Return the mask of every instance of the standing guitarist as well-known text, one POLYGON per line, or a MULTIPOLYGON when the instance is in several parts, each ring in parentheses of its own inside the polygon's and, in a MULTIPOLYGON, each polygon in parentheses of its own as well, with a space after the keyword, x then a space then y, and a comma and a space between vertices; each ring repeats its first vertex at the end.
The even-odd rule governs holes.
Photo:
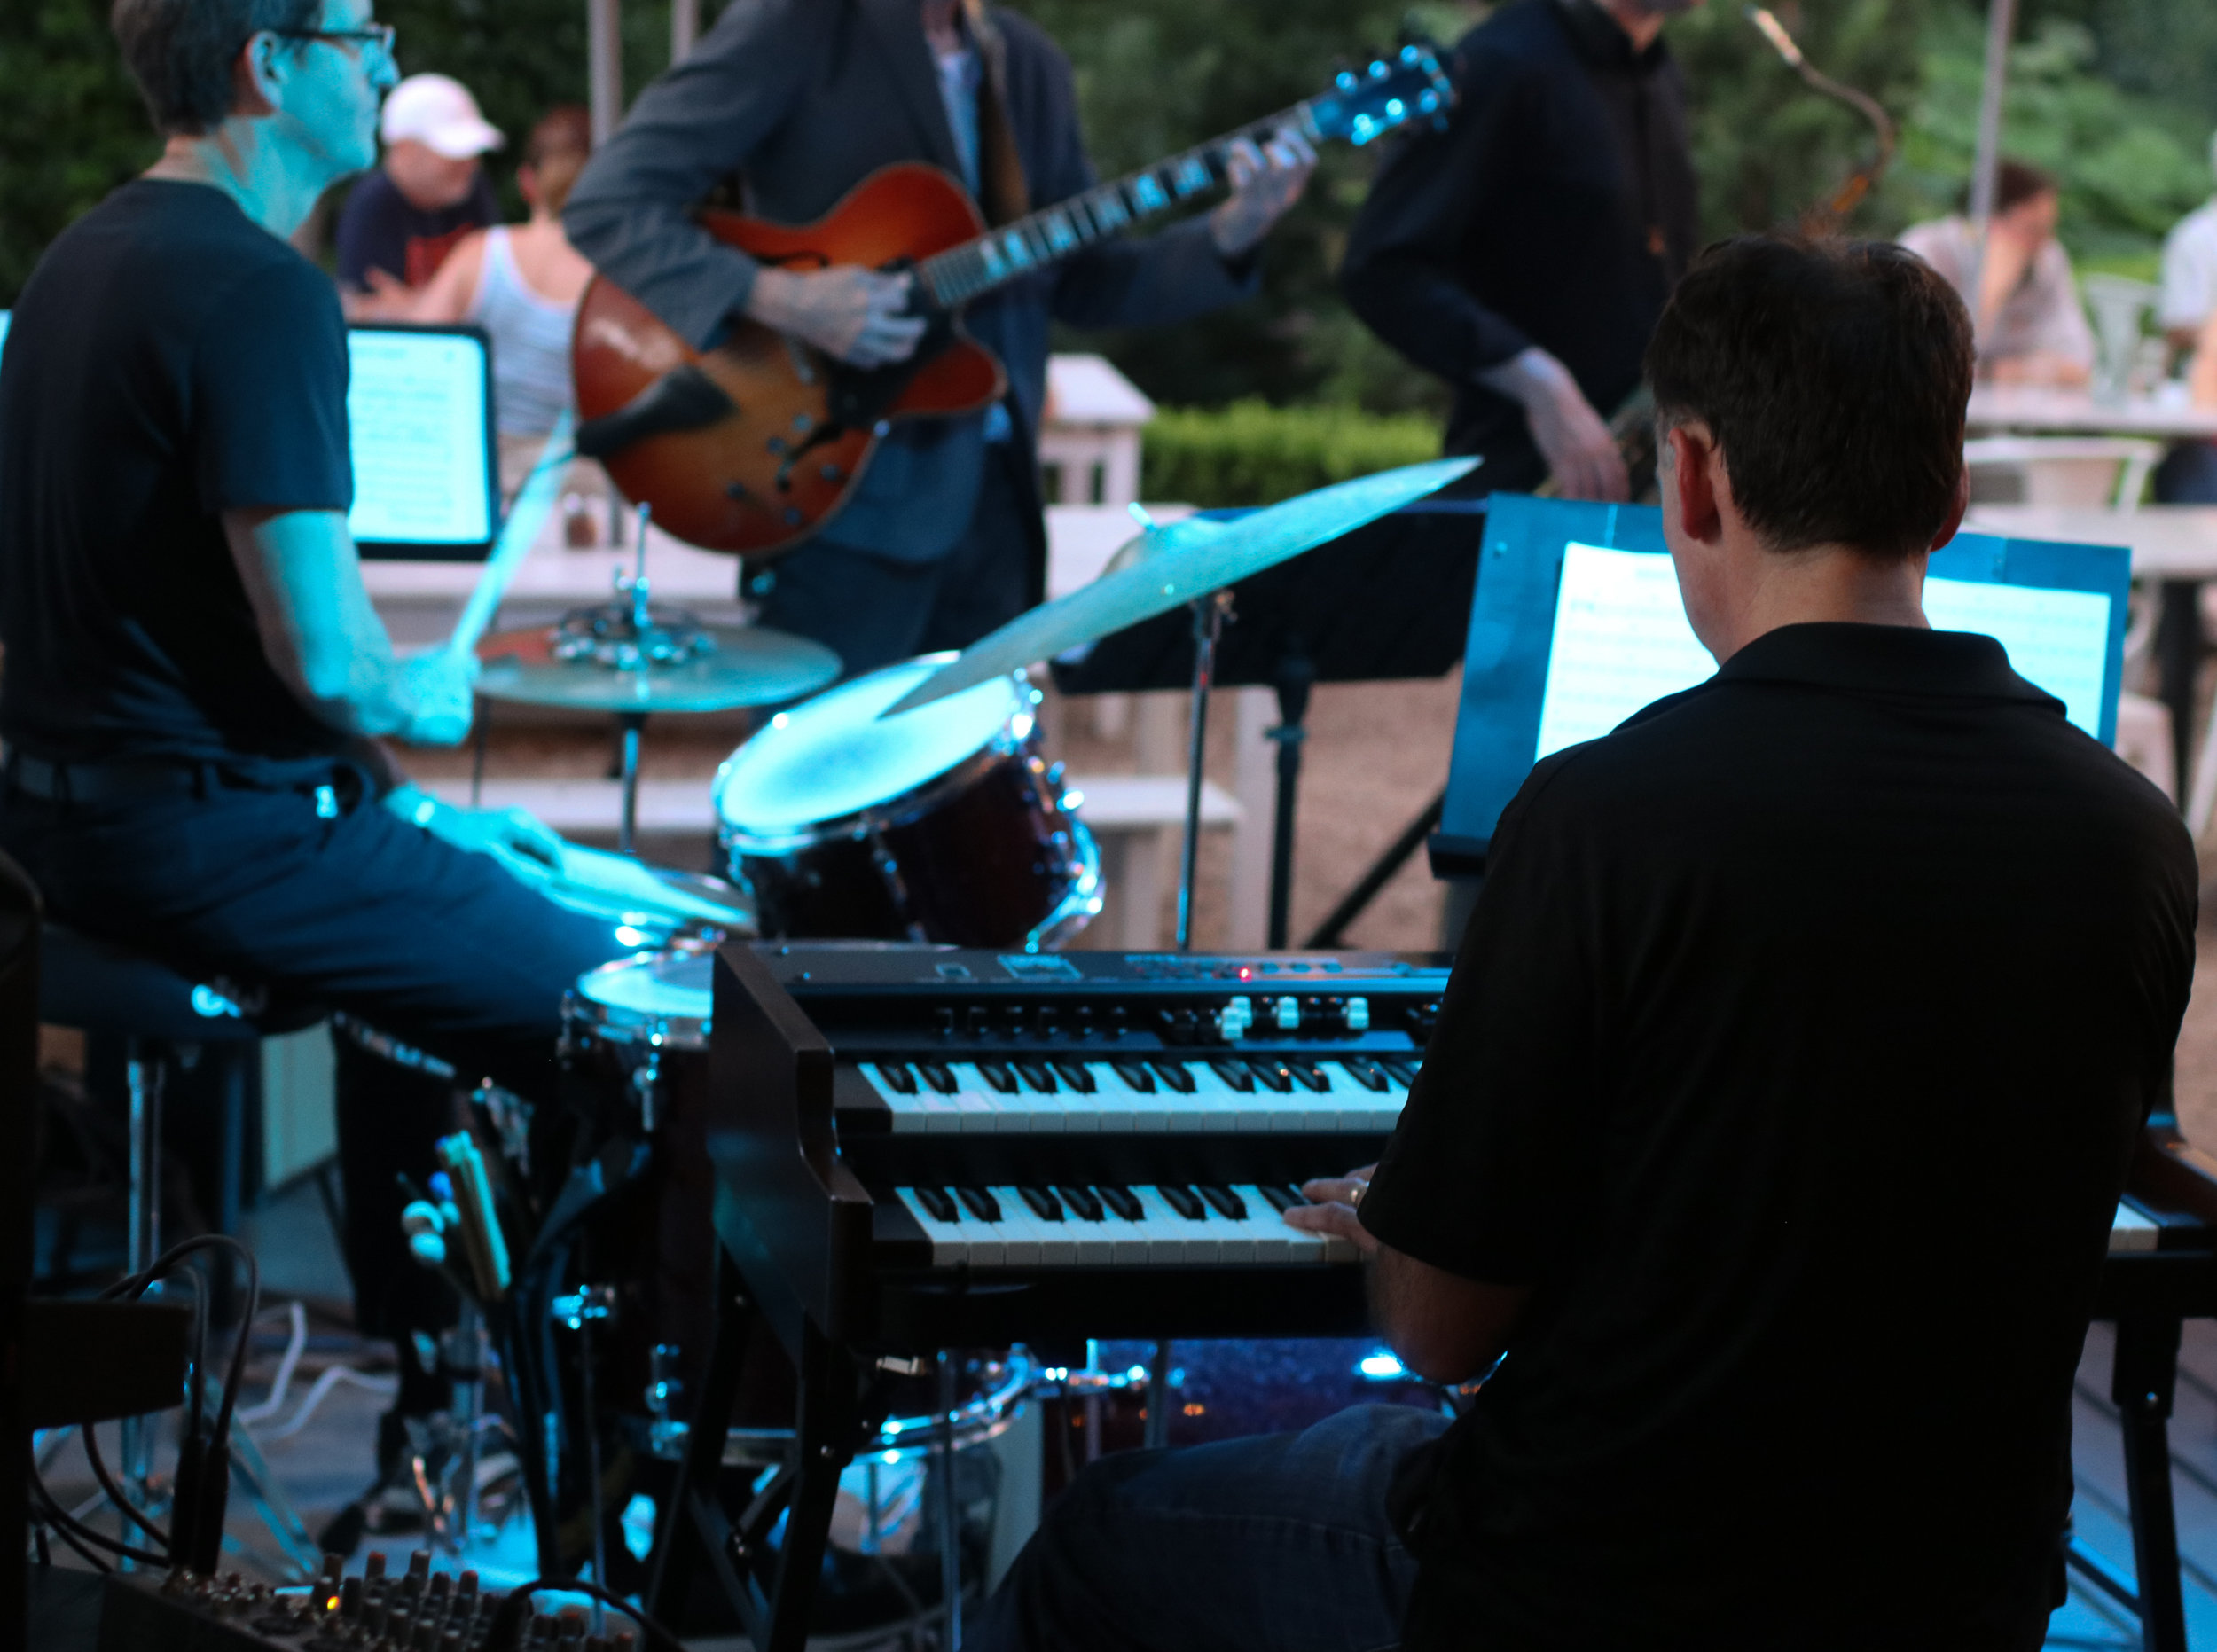
MULTIPOLYGON (((749 212, 791 224, 816 220, 878 167, 922 159, 963 179, 995 224, 1092 187, 1067 58, 1033 23, 977 0, 733 0, 697 50, 649 88, 579 180, 563 215, 571 242, 608 276, 697 348, 713 345, 733 317, 746 317, 860 367, 897 364, 914 351, 926 324, 909 314, 910 278, 853 267, 811 270, 768 267, 709 237, 688 209, 734 170, 743 176, 749 212)), ((1242 144, 1231 161, 1234 192, 1207 216, 1143 239, 1102 241, 969 308, 964 324, 1006 366, 1009 394, 981 415, 896 424, 850 500, 822 533, 753 582, 768 624, 819 640, 839 652, 850 674, 978 638, 1041 599, 1046 544, 1034 462, 1051 321, 1099 327, 1180 322, 1253 293, 1259 241, 1303 191, 1315 158, 1299 134, 1285 128, 1266 145, 1242 144)))

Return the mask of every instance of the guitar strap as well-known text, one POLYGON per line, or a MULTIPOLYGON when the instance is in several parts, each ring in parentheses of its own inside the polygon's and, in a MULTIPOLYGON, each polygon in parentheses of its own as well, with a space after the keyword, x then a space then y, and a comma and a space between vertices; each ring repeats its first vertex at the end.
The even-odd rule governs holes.
POLYGON ((1022 217, 1030 210, 1029 190, 1006 101, 1006 43, 991 16, 985 0, 963 0, 965 19, 985 69, 978 106, 980 196, 989 223, 996 226, 1022 217))

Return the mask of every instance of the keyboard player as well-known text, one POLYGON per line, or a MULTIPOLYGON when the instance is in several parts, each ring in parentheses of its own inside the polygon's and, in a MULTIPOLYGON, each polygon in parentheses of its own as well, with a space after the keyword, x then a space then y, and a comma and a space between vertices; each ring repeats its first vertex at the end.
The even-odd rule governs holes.
POLYGON ((1973 361, 1969 318, 1937 275, 1896 248, 1749 239, 1711 250, 1672 300, 1647 359, 1662 419, 1665 528, 1692 628, 1720 664, 1715 677, 1538 765, 1507 813, 1419 1080, 1375 1173, 1314 1184, 1289 1221, 1351 1239, 1371 1255, 1375 1316, 1407 1365, 1442 1382, 1485 1381, 1454 1426, 1408 1408, 1358 1407, 1298 1434, 1102 1459, 1057 1504, 976 1625, 973 1648, 2038 1648, 2061 1586, 2072 1384, 2131 1143, 2165 1079, 2193 971, 2196 859, 2174 809, 2018 676, 1991 639, 1930 630, 1920 605, 1928 551, 1952 536, 1965 505, 1961 445, 1973 361))

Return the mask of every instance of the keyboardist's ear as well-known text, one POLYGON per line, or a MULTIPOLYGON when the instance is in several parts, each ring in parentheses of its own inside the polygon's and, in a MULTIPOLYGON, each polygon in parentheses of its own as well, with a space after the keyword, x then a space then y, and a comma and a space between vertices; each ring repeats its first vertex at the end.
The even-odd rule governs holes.
POLYGON ((1696 421, 1672 426, 1663 434, 1669 461, 1657 472, 1664 497, 1666 528, 1704 544, 1715 544, 1722 533, 1722 497, 1729 492, 1723 454, 1706 427, 1696 421))

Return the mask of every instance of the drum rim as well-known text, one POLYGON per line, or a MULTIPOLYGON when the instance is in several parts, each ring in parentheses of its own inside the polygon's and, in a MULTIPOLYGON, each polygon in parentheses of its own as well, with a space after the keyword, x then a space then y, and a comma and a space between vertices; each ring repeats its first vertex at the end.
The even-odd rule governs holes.
MULTIPOLYGON (((960 790, 999 763, 1038 746, 1038 709, 1045 696, 1020 669, 995 679, 1011 686, 1016 701, 986 740, 944 770, 900 792, 849 813, 772 831, 758 830, 725 815, 724 800, 732 768, 767 729, 751 738, 721 763, 712 784, 711 800, 717 819, 719 845, 727 850, 745 845, 743 852, 773 857, 905 824, 938 807, 950 789, 960 790), (1013 730, 1019 717, 1028 719, 1030 725, 1020 737, 1013 730)), ((960 656, 951 653, 916 657, 944 663, 960 656)))
POLYGON ((610 1004, 583 992, 583 982, 593 976, 642 967, 672 952, 712 956, 720 941, 680 935, 663 946, 639 950, 587 969, 565 992, 560 1011, 566 1034, 574 1030, 612 1044, 644 1044, 706 1049, 712 1016, 662 1013, 610 1004))
POLYGON ((1082 931, 1102 911, 1105 900, 1099 847, 1094 836, 1074 812, 1069 815, 1077 876, 1061 903, 1025 936, 1023 950, 1028 952, 1053 951, 1082 931))

